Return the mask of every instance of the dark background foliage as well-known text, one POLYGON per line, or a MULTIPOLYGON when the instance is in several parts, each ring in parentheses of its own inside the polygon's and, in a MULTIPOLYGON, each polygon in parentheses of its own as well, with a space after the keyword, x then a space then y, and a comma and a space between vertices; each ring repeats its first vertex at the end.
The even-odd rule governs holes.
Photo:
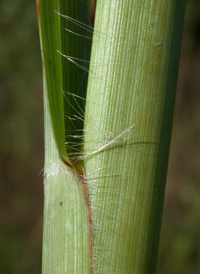
MULTIPOLYGON (((42 171, 44 159, 43 128, 42 76, 37 20, 35 0, 0 0, 0 7, 0 153, 0 273, 13 274, 41 274, 42 213, 43 209, 43 194, 42 171)), ((187 0, 181 59, 173 130, 163 220, 158 267, 157 274, 195 274, 200 273, 200 129, 200 6, 199 0, 187 0)))

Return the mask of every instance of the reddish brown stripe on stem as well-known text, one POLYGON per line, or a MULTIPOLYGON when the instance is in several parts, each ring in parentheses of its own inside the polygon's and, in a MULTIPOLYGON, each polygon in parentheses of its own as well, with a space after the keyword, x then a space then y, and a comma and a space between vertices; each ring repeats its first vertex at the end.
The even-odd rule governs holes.
POLYGON ((75 168, 68 162, 64 159, 61 159, 64 164, 73 169, 75 168))
POLYGON ((45 172, 43 175, 43 180, 45 183, 47 176, 47 174, 45 172))
POLYGON ((96 6, 96 0, 93 0, 93 4, 92 5, 90 19, 91 17, 91 23, 93 27, 94 25, 95 18, 96 6))
POLYGON ((40 0, 38 0, 36 1, 37 7, 38 18, 40 15, 40 0))
POLYGON ((82 173, 81 179, 83 186, 84 193, 85 197, 86 205, 88 209, 89 219, 90 239, 90 243, 91 259, 91 274, 95 273, 94 272, 94 268, 93 270, 94 264, 94 255, 93 248, 94 244, 93 239, 93 225, 92 214, 91 205, 90 201, 89 196, 87 185, 87 183, 85 177, 85 172, 83 168, 82 169, 83 175, 82 173))

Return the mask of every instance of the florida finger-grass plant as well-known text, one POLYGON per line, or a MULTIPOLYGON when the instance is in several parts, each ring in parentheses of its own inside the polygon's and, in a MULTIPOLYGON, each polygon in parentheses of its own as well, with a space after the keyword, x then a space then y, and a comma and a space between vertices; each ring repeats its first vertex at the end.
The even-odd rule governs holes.
POLYGON ((45 157, 44 180, 45 197, 44 214, 43 255, 42 274, 87 273, 107 274, 116 273, 155 273, 166 176, 177 78, 184 10, 184 0, 144 0, 140 1, 98 0, 94 32, 87 93, 86 92, 88 63, 90 55, 91 31, 89 9, 92 1, 48 0, 37 0, 42 54, 44 82, 45 136, 45 157))

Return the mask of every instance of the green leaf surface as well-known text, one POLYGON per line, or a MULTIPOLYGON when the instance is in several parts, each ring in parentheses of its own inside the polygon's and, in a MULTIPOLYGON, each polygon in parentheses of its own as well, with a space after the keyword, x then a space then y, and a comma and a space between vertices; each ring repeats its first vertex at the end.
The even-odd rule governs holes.
POLYGON ((40 31, 40 35, 42 55, 43 67, 47 90, 48 101, 48 105, 51 117, 51 121, 57 147, 61 158, 69 161, 68 157, 66 153, 65 142, 65 130, 64 117, 63 88, 62 65, 61 55, 57 52, 61 50, 61 33, 60 18, 56 12, 60 11, 60 0, 41 0, 43 1, 38 0, 38 15, 40 31))

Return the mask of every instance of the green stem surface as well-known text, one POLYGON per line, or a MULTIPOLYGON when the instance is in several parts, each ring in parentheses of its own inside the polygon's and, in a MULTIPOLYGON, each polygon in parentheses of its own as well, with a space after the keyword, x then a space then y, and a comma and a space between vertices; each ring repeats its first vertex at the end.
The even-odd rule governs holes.
POLYGON ((51 119, 46 92, 44 88, 45 132, 45 157, 44 180, 44 198, 45 196, 44 213, 43 242, 42 271, 43 274, 75 274, 86 274, 90 273, 91 267, 91 259, 88 209, 87 208, 82 185, 75 170, 65 165, 60 159, 51 124, 51 119))
POLYGON ((177 79, 185 2, 180 0, 144 0, 138 1, 98 0, 92 50, 86 108, 84 150, 83 154, 92 212, 94 240, 94 273, 103 274, 139 273, 143 274, 155 273, 159 239, 166 177, 177 79), (108 145, 111 140, 115 140, 108 145))

